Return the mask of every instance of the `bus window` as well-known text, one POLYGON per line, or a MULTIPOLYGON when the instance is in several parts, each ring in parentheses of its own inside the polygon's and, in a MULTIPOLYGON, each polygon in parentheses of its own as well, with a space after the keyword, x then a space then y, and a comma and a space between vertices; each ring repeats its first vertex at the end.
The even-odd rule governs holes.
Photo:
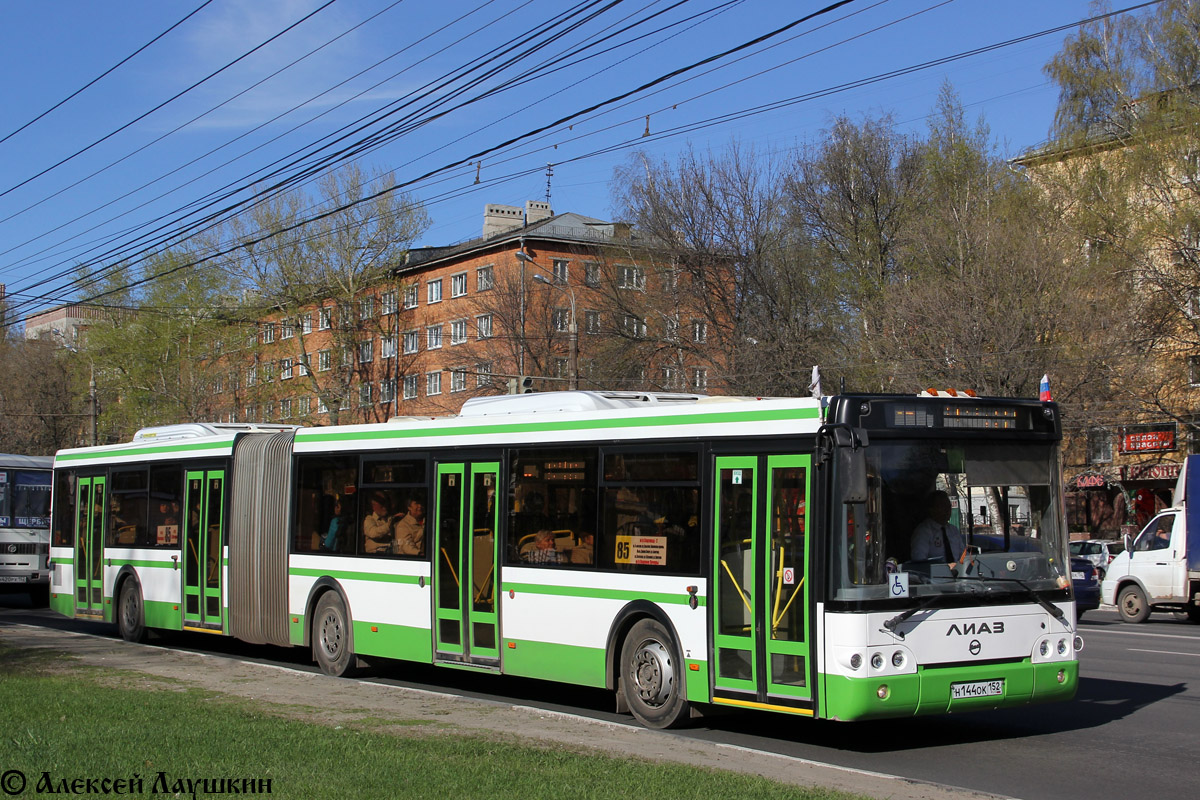
POLYGON ((605 453, 601 523, 596 542, 600 565, 622 570, 673 573, 693 573, 699 571, 700 551, 698 453, 694 451, 668 452, 605 453))
POLYGON ((513 564, 588 565, 593 563, 591 536, 596 528, 596 510, 597 454, 595 448, 570 448, 566 449, 522 450, 513 454, 508 534, 507 562, 513 564))
POLYGON ((54 495, 55 503, 54 526, 52 544, 57 547, 73 547, 75 543, 75 525, 77 517, 75 506, 76 500, 76 473, 72 470, 65 470, 57 473, 55 477, 55 490, 54 495))
POLYGON ((155 466, 151 471, 150 514, 150 529, 149 543, 158 546, 178 546, 182 511, 182 487, 183 473, 179 465, 155 466))
POLYGON ((356 534, 359 519, 358 504, 358 457, 309 456, 298 459, 297 503, 296 526, 293 532, 293 552, 352 554, 359 552, 361 537, 356 534))
POLYGON ((146 469, 113 471, 110 483, 108 541, 108 546, 146 546, 152 543, 148 533, 147 521, 148 515, 148 475, 146 469))

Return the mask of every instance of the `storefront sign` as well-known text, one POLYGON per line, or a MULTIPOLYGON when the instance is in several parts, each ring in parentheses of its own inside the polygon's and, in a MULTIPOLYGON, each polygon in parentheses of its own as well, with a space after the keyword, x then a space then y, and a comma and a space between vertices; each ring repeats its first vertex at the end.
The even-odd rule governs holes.
POLYGON ((1176 463, 1167 463, 1165 464, 1131 465, 1124 467, 1125 481, 1177 480, 1181 470, 1181 465, 1176 463))
POLYGON ((1075 487, 1079 489, 1102 488, 1107 485, 1108 479, 1102 475, 1081 475, 1075 479, 1075 487))
POLYGON ((1156 430, 1134 429, 1123 429, 1120 438, 1120 452, 1125 453, 1137 453, 1171 451, 1175 449, 1175 433, 1174 429, 1166 430, 1156 430))

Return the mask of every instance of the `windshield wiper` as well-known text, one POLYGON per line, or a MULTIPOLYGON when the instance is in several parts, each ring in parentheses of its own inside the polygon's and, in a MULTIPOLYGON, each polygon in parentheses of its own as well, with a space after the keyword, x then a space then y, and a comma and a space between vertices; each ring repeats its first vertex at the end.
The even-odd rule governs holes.
POLYGON ((1063 623, 1069 632, 1074 633, 1075 631, 1065 618, 1065 613, 1058 607, 1047 600, 1021 579, 1013 577, 1005 577, 993 576, 985 577, 981 575, 979 577, 969 578, 965 577, 961 580, 984 581, 995 581, 1015 583, 1021 587, 1026 595, 1042 607, 1056 619, 1063 623))
POLYGON ((943 596, 939 594, 927 596, 924 600, 907 610, 884 622, 881 631, 886 633, 890 633, 903 641, 905 637, 905 632, 895 630, 897 626, 910 618, 920 611, 925 609, 943 596))

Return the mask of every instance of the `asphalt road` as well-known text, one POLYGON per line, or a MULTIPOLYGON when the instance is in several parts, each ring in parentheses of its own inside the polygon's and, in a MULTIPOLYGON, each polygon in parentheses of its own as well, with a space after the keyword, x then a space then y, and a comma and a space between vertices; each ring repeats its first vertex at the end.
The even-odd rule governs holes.
MULTIPOLYGON (((1112 611, 1089 612, 1079 627, 1087 645, 1081 659, 1082 682, 1078 697, 1069 703, 992 712, 867 723, 815 722, 768 714, 729 714, 705 719, 676 735, 1026 800, 1130 800, 1137 797, 1192 797, 1199 774, 1196 754, 1200 752, 1200 626, 1157 613, 1145 625, 1122 624, 1112 611)), ((389 662, 377 669, 374 680, 474 697, 487 697, 618 723, 628 723, 630 718, 613 713, 610 694, 506 677, 494 677, 389 662)), ((252 647, 217 637, 173 635, 162 640, 167 647, 223 653, 233 658, 316 671, 301 648, 252 647)), ((0 595, 0 622, 21 622, 115 637, 114 626, 66 620, 42 609, 31 609, 22 595, 0 595)))

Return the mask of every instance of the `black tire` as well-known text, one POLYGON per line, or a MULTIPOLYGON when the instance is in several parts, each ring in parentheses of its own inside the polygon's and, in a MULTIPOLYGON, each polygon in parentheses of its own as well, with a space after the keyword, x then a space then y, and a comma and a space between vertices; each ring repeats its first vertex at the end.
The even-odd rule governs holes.
POLYGON ((49 606, 51 592, 49 583, 44 584, 38 584, 31 587, 29 591, 31 606, 37 608, 45 607, 49 606))
POLYGON ((124 640, 136 643, 145 639, 146 632, 143 603, 140 588, 135 580, 131 578, 125 580, 122 585, 119 596, 117 612, 117 623, 119 632, 124 640))
POLYGON ((643 619, 634 625, 625 638, 621 656, 621 690, 634 717, 647 728, 660 729, 678 726, 690 718, 690 706, 685 695, 685 667, 676 642, 664 626, 654 619, 643 619))
POLYGON ((1200 607, 1193 605, 1188 605, 1185 609, 1188 621, 1195 624, 1200 624, 1200 607))
POLYGON ((336 677, 348 677, 352 675, 357 662, 353 653, 350 618, 340 595, 335 591, 330 591, 323 594, 317 604, 313 618, 311 634, 314 658, 324 673, 336 677))
POLYGON ((1137 585, 1130 585, 1122 589, 1118 594, 1117 607, 1122 620, 1131 623, 1142 623, 1148 619, 1150 612, 1150 605, 1143 591, 1137 585))

